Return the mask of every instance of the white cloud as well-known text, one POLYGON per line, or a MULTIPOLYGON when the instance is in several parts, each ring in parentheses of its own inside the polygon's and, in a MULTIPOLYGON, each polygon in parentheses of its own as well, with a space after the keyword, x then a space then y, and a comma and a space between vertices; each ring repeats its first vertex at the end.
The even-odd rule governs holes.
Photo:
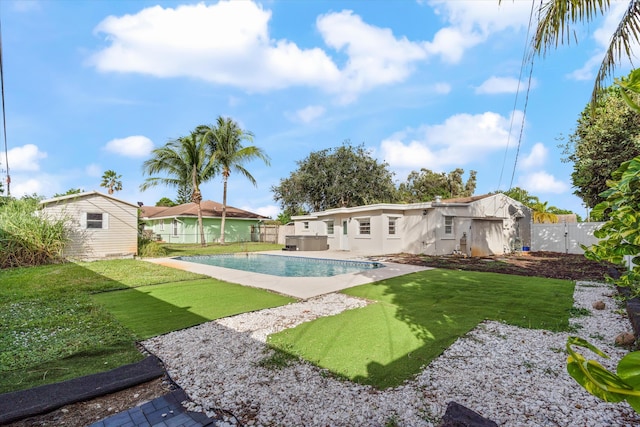
MULTIPOLYGON (((492 76, 475 89, 475 94, 513 94, 525 90, 527 86, 527 82, 521 82, 517 79, 512 77, 500 77, 492 76)), ((531 88, 535 88, 536 84, 535 79, 532 79, 531 84, 531 88)))
POLYGON ((446 94, 450 93, 452 88, 450 84, 443 82, 439 83, 434 84, 434 89, 436 93, 441 94, 446 94))
POLYGON ((321 106, 314 105, 312 106, 308 106, 304 108, 297 111, 296 112, 294 117, 295 119, 304 123, 309 123, 322 116, 325 112, 325 108, 321 106))
POLYGON ((103 172, 101 166, 97 164, 93 163, 86 166, 85 171, 86 175, 87 175, 91 177, 101 177, 103 172))
POLYGON ((38 171, 40 168, 39 160, 43 159, 47 157, 47 153, 41 152, 37 146, 33 144, 27 144, 23 146, 14 148, 8 151, 8 160, 10 171, 38 171))
POLYGON ((127 157, 144 157, 148 155, 153 148, 153 142, 147 137, 137 135, 139 136, 131 136, 124 138, 110 140, 104 147, 107 151, 127 157))
POLYGON ((18 177, 13 177, 11 184, 11 192, 12 196, 16 197, 20 197, 25 195, 40 194, 40 195, 44 194, 45 190, 49 191, 49 186, 44 184, 48 181, 34 178, 18 177))
MULTIPOLYGON (((460 114, 449 117, 442 124, 432 125, 425 125, 416 130, 409 129, 398 133, 382 141, 380 149, 381 157, 389 163, 390 167, 397 169, 424 168, 441 171, 450 166, 459 166, 469 163, 506 147, 508 140, 510 119, 493 112, 486 112, 478 115, 460 114)), ((522 112, 517 112, 513 119, 519 123, 522 119, 522 112)))
POLYGON ((272 14, 252 1, 221 1, 212 5, 199 4, 178 6, 174 9, 157 6, 144 9, 136 14, 119 17, 111 16, 102 21, 95 29, 96 34, 105 34, 109 46, 94 55, 90 62, 101 71, 134 72, 163 77, 192 77, 219 84, 226 84, 252 90, 265 90, 301 84, 326 84, 338 80, 339 70, 323 50, 317 48, 304 50, 285 40, 272 40, 269 35, 268 24, 272 14))
POLYGON ((269 206, 255 207, 257 208, 245 206, 240 208, 241 209, 274 219, 279 215, 281 211, 280 207, 273 205, 267 205, 269 206))
POLYGON ((529 2, 502 2, 502 4, 486 2, 482 2, 475 0, 460 1, 440 0, 431 0, 427 3, 434 8, 435 13, 442 16, 450 25, 439 30, 434 37, 432 42, 424 43, 429 53, 441 55, 444 61, 454 63, 459 62, 466 50, 483 42, 492 34, 507 29, 518 29, 527 25, 529 15, 531 7, 529 2))
POLYGON ((568 184, 557 179, 552 175, 544 171, 539 171, 519 177, 519 186, 525 189, 532 194, 543 194, 550 193, 559 194, 567 191, 571 188, 568 184))
POLYGON ((520 162, 521 166, 526 169, 530 169, 544 165, 548 155, 548 151, 546 147, 541 143, 536 143, 532 148, 530 153, 520 162))

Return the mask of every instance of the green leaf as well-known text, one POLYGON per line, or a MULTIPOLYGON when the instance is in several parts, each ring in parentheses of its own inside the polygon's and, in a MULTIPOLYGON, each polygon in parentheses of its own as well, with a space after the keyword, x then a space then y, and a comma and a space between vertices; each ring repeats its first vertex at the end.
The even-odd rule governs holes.
POLYGON ((621 378, 628 384, 633 387, 640 390, 640 351, 635 351, 629 353, 621 359, 617 367, 617 375, 621 378))

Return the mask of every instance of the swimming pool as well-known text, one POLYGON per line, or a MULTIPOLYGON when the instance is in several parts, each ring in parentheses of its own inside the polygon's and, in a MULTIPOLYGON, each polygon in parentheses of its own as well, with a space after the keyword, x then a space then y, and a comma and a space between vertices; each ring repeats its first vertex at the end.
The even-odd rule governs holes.
POLYGON ((214 266, 284 277, 328 277, 384 267, 381 263, 375 262, 339 260, 263 254, 223 254, 219 255, 193 256, 176 257, 180 260, 214 266))

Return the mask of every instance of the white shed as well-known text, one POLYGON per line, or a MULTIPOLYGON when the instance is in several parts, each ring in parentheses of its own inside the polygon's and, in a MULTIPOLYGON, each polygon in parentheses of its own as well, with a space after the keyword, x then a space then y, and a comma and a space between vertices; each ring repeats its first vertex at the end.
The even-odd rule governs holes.
POLYGON ((71 240, 64 252, 64 257, 88 260, 111 258, 128 258, 137 255, 138 243, 138 206, 136 205, 96 191, 91 191, 48 199, 40 202, 42 215, 48 217, 65 219, 71 240))

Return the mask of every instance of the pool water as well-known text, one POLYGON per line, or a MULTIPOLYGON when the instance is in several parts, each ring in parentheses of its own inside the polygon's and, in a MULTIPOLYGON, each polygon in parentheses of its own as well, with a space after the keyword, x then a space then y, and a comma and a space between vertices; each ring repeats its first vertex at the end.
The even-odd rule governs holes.
POLYGON ((301 257, 261 254, 223 254, 221 255, 195 256, 176 257, 180 260, 214 266, 284 277, 327 277, 384 267, 382 263, 361 261, 351 261, 301 257))

